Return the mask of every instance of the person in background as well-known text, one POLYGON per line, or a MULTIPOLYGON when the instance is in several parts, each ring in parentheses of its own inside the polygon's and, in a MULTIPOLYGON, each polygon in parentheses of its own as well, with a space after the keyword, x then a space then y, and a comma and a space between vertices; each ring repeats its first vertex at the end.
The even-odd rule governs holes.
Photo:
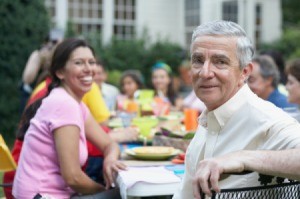
POLYGON ((180 110, 182 106, 182 99, 174 90, 172 83, 172 71, 170 66, 163 62, 156 62, 152 67, 152 80, 151 78, 152 85, 155 91, 155 95, 158 97, 171 104, 171 109, 176 110, 180 110))
POLYGON ((286 68, 285 71, 287 75, 287 80, 286 87, 288 91, 288 100, 290 103, 294 103, 300 105, 300 58, 298 58, 293 60, 288 63, 286 68))
POLYGON ((121 96, 120 94, 117 98, 117 106, 118 110, 126 110, 126 108, 128 101, 132 101, 136 99, 135 93, 137 93, 137 91, 144 88, 144 80, 142 74, 137 70, 127 70, 122 73, 122 75, 120 80, 121 96))
POLYGON ((280 51, 269 49, 271 50, 266 50, 261 52, 260 55, 266 55, 271 57, 277 66, 280 74, 280 81, 278 85, 278 91, 287 96, 288 94, 288 92, 286 88, 285 87, 286 81, 287 83, 287 78, 285 72, 285 62, 282 53, 278 52, 280 51))
POLYGON ((107 79, 107 73, 103 64, 98 60, 94 79, 97 84, 99 87, 103 97, 106 104, 106 105, 111 113, 115 111, 116 107, 117 97, 118 96, 120 92, 119 92, 118 88, 110 84, 106 83, 107 79))
POLYGON ((182 80, 183 85, 182 83, 181 96, 183 91, 184 95, 183 93, 184 98, 183 101, 183 105, 182 109, 184 110, 186 108, 191 108, 196 110, 200 113, 205 109, 205 105, 196 95, 192 87, 191 67, 191 64, 189 60, 184 60, 186 61, 183 61, 179 68, 180 77, 182 80))
POLYGON ((263 99, 271 102, 276 106, 283 109, 288 107, 292 107, 296 105, 288 103, 287 98, 286 96, 279 92, 277 86, 278 88, 279 78, 280 80, 279 72, 276 65, 270 56, 262 55, 258 56, 253 59, 253 69, 248 80, 248 84, 251 90, 261 98, 263 99))
POLYGON ((66 198, 71 198, 76 192, 83 195, 92 194, 96 194, 94 197, 104 198, 102 193, 114 184, 114 173, 121 169, 125 169, 125 165, 118 161, 119 153, 118 145, 114 142, 103 131, 91 115, 88 109, 81 101, 84 94, 89 91, 93 82, 94 70, 96 63, 93 49, 83 40, 74 38, 66 40, 59 44, 54 52, 50 68, 50 73, 52 82, 49 86, 47 95, 29 106, 33 107, 32 114, 33 118, 26 118, 31 123, 27 127, 26 133, 13 186, 13 194, 15 198, 33 198, 40 195, 45 197, 66 198), (83 172, 81 168, 86 162, 87 156, 86 139, 90 141, 100 149, 104 154, 104 174, 106 183, 106 187, 93 181, 83 172))
POLYGON ((298 58, 289 62, 286 67, 285 72, 287 76, 287 79, 286 88, 288 92, 288 101, 291 103, 297 104, 299 106, 292 108, 284 110, 293 117, 299 122, 300 122, 300 112, 299 108, 300 102, 300 59, 298 58))
POLYGON ((180 81, 181 83, 180 82, 179 94, 184 98, 188 96, 191 92, 193 89, 192 85, 191 72, 191 65, 189 60, 183 60, 178 69, 180 81))
POLYGON ((193 87, 197 96, 204 102, 206 108, 200 115, 197 131, 186 152, 184 176, 180 187, 173 197, 173 199, 193 198, 200 199, 203 192, 207 196, 212 196, 212 190, 218 192, 224 188, 235 188, 259 186, 258 173, 292 179, 300 180, 300 124, 292 118, 281 109, 277 108, 271 103, 260 98, 252 92, 246 82, 253 69, 252 57, 254 53, 253 47, 244 30, 236 23, 222 20, 203 23, 194 30, 191 43, 191 54, 193 87), (232 173, 239 173, 244 171, 255 171, 246 175, 225 175, 232 173))
POLYGON ((30 95, 32 91, 32 87, 36 84, 38 84, 47 77, 51 58, 56 46, 62 41, 64 32, 59 29, 52 29, 49 33, 49 34, 41 48, 33 51, 28 59, 22 75, 21 92, 22 96, 21 101, 21 112, 24 109, 27 102, 27 100, 30 95))

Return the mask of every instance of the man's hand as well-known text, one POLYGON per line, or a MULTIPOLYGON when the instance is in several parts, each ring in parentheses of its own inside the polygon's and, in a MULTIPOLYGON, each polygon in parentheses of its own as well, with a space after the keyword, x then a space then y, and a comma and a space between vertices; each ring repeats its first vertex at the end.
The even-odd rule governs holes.
POLYGON ((194 196, 196 199, 200 199, 201 197, 201 193, 203 193, 209 196, 211 196, 211 189, 217 192, 220 192, 220 189, 218 185, 218 182, 221 177, 222 174, 231 173, 239 173, 245 170, 244 164, 241 159, 242 159, 241 152, 235 152, 230 154, 223 156, 215 158, 207 159, 200 161, 193 182, 193 192, 194 196))

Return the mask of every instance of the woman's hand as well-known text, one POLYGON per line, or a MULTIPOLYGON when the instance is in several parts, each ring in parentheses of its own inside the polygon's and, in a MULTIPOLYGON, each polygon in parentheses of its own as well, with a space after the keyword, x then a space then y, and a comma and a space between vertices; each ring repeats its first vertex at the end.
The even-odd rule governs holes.
POLYGON ((139 134, 139 130, 137 128, 133 127, 128 127, 126 128, 120 128, 112 130, 109 134, 112 139, 117 142, 125 142, 136 141, 138 138, 139 134))
POLYGON ((127 168, 125 164, 118 160, 113 160, 106 158, 105 160, 104 158, 103 169, 104 179, 106 183, 106 189, 108 189, 115 186, 114 182, 117 174, 120 170, 126 170, 127 168))

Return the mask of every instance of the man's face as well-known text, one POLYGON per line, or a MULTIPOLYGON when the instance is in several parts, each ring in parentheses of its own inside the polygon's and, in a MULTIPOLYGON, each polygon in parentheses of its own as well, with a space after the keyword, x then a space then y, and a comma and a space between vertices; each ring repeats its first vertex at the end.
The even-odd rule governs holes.
POLYGON ((237 58, 236 50, 237 38, 231 37, 226 37, 200 36, 192 43, 192 54, 191 58, 192 66, 192 74, 193 86, 196 94, 205 104, 209 111, 214 110, 229 100, 243 85, 248 76, 251 71, 252 66, 250 63, 248 66, 241 70, 239 66, 239 61, 237 58))
POLYGON ((94 81, 99 85, 100 85, 104 82, 106 81, 107 75, 106 77, 106 73, 103 69, 102 66, 97 65, 96 70, 95 68, 95 72, 94 81))
POLYGON ((272 80, 271 78, 265 79, 262 76, 260 71, 260 67, 258 63, 254 62, 253 63, 253 69, 248 80, 248 84, 250 88, 255 94, 261 98, 266 100, 268 98, 269 94, 268 90, 272 87, 272 80))

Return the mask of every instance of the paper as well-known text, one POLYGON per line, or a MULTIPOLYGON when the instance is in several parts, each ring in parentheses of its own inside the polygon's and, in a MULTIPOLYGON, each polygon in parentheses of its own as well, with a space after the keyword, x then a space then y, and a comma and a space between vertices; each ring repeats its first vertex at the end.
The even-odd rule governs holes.
POLYGON ((179 182, 182 180, 177 176, 175 175, 173 171, 168 170, 164 167, 162 166, 158 166, 160 167, 129 167, 129 169, 128 170, 119 172, 119 174, 123 181, 126 188, 129 188, 138 182, 143 182, 159 184, 162 183, 172 183, 179 182))

